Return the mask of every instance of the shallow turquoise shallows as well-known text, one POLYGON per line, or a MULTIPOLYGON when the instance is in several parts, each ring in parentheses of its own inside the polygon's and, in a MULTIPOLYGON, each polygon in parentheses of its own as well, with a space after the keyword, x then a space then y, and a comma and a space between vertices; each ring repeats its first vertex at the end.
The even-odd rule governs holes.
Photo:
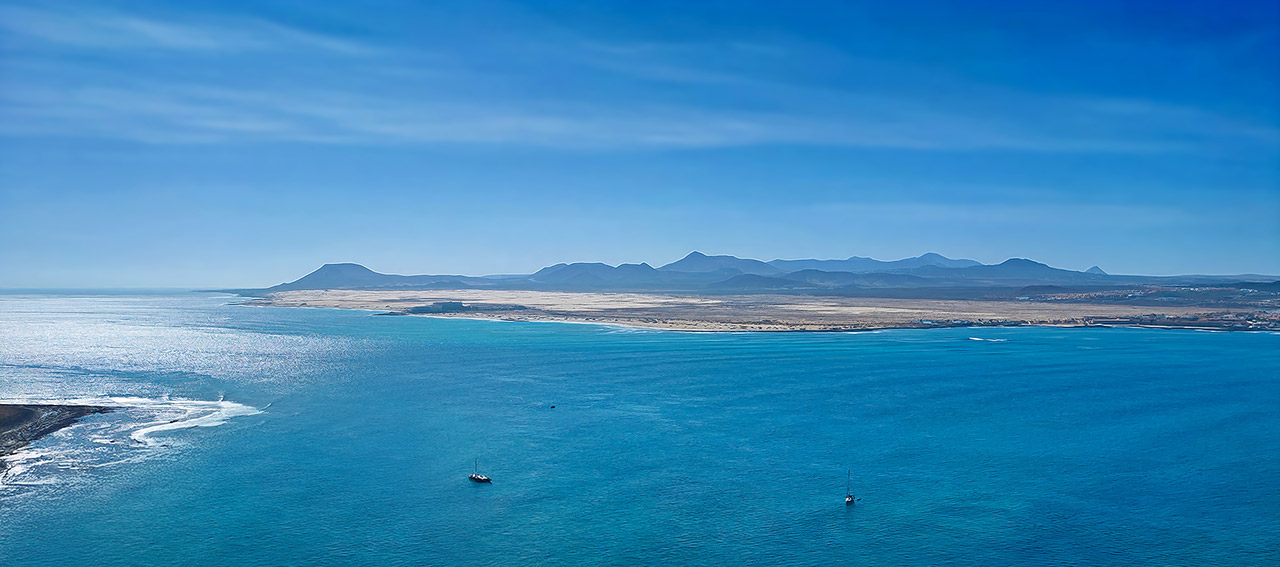
POLYGON ((552 323, 515 323, 380 316, 368 312, 236 306, 227 295, 0 295, 0 400, 100 400, 119 408, 52 435, 14 457, 0 492, 0 566, 517 565, 1276 565, 1280 555, 1280 335, 1179 330, 1045 328, 906 330, 856 334, 693 334, 552 323), (493 484, 468 483, 474 458, 493 484), (851 469, 857 506, 845 506, 846 471, 851 469))

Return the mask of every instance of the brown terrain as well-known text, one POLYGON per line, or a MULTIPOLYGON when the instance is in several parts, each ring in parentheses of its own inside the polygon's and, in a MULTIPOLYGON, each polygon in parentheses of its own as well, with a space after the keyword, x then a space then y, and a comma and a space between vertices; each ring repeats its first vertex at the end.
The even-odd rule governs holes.
POLYGON ((1202 306, 1118 304, 1101 299, 1092 304, 1086 296, 1064 301, 898 299, 771 294, 705 295, 662 293, 557 292, 512 290, 298 290, 277 292, 263 298, 246 301, 247 305, 355 309, 398 314, 522 321, 548 321, 611 324, 684 331, 832 331, 969 326, 1047 325, 1064 326, 1118 325, 1243 330, 1280 330, 1280 312, 1246 305, 1216 305, 1202 306))

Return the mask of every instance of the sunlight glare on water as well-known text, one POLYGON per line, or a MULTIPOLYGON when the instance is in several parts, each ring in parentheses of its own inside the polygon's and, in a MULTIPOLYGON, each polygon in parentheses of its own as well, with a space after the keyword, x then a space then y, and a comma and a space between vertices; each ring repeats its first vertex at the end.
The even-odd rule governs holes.
POLYGON ((1179 565, 1275 563, 1280 520, 1271 498, 1279 491, 1280 335, 1129 329, 959 329, 816 334, 630 332, 608 327, 373 316, 366 312, 244 307, 228 296, 185 294, 137 296, 0 295, 0 399, 97 401, 118 408, 46 437, 10 459, 11 470, 0 490, 0 561, 28 565, 238 564, 335 563, 406 565, 617 564, 935 565, 1054 564, 1179 565), (843 502, 847 469, 861 503, 847 508, 843 502), (467 483, 474 458, 493 485, 467 483))

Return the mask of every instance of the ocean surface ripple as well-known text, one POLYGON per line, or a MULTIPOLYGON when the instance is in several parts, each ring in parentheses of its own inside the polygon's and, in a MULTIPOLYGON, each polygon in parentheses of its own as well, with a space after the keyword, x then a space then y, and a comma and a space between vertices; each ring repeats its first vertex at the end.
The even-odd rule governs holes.
POLYGON ((90 416, 13 454, 0 494, 0 563, 19 565, 746 565, 1272 565, 1280 563, 1280 334, 1136 329, 939 329, 847 334, 621 332, 611 327, 372 316, 362 312, 236 306, 232 297, 203 294, 89 295, 0 295, 0 401, 112 404, 118 411, 90 416), (474 458, 493 485, 467 483, 474 458), (861 503, 845 507, 846 470, 861 503))

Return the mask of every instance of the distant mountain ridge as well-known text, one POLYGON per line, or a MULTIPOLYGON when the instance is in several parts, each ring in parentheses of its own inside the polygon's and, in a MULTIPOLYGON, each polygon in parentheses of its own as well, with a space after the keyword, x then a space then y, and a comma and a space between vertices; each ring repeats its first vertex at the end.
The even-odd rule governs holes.
POLYGON ((983 265, 976 261, 967 259, 951 259, 936 253, 930 252, 920 256, 893 261, 881 261, 870 258, 854 256, 844 260, 773 260, 767 264, 782 269, 787 272, 809 269, 836 272, 866 273, 875 272, 898 272, 926 266, 935 266, 947 268, 958 268, 983 265))
POLYGON ((694 251, 678 261, 662 266, 657 270, 672 272, 714 272, 728 269, 738 271, 744 274, 762 275, 766 276, 783 274, 788 271, 758 260, 739 258, 727 255, 708 256, 699 252, 694 251))
POLYGON ((646 263, 634 264, 622 264, 615 267, 600 263, 581 263, 565 264, 561 263, 544 268, 528 277, 531 282, 547 284, 586 284, 626 281, 648 281, 657 279, 656 270, 646 263))
POLYGON ((353 263, 335 263, 325 265, 301 278, 292 282, 284 283, 262 290, 266 292, 317 289, 368 289, 391 288, 439 288, 443 284, 447 286, 457 285, 463 287, 469 286, 469 282, 484 285, 489 283, 489 279, 455 275, 419 275, 409 276, 377 273, 362 265, 353 263))
POLYGON ((646 263, 612 265, 596 262, 563 263, 545 267, 532 274, 479 277, 455 275, 405 275, 383 274, 354 263, 327 264, 297 280, 258 290, 233 290, 260 293, 296 290, 345 289, 469 289, 476 288, 584 291, 622 291, 835 293, 862 290, 889 290, 983 288, 1019 289, 1024 287, 1063 286, 1086 289, 1141 284, 1188 284, 1222 282, 1260 281, 1267 278, 1239 276, 1189 276, 1161 277, 1109 275, 1095 265, 1085 272, 1057 268, 1025 258, 1012 258, 998 264, 985 265, 969 259, 952 259, 933 252, 890 262, 855 256, 842 260, 799 259, 763 261, 726 255, 709 255, 694 251, 677 261, 655 268, 646 263))
POLYGON ((1011 258, 999 264, 993 265, 978 265, 956 268, 945 268, 937 266, 925 266, 912 270, 913 274, 928 277, 939 277, 968 279, 1050 281, 1066 283, 1093 282, 1105 280, 1108 276, 1054 268, 1042 263, 1022 258, 1011 258))

